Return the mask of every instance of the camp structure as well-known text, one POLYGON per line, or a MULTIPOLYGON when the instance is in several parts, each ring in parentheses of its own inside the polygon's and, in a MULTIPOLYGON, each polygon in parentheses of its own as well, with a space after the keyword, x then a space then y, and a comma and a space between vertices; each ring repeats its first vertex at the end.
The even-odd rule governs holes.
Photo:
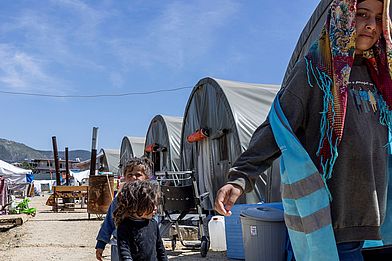
POLYGON ((119 171, 120 157, 120 151, 117 149, 104 149, 102 148, 97 155, 97 160, 96 160, 98 168, 97 167, 98 173, 104 173, 117 175, 119 171))
POLYGON ((288 65, 282 84, 284 87, 287 82, 289 76, 295 65, 300 58, 304 57, 313 43, 313 42, 317 40, 325 23, 329 8, 333 0, 321 0, 303 30, 300 36, 291 58, 288 65))
MULTIPOLYGON (((204 78, 199 81, 193 89, 186 106, 184 115, 181 142, 181 170, 195 170, 198 181, 200 193, 210 192, 209 199, 202 204, 205 209, 212 209, 215 196, 218 189, 225 184, 227 180, 226 175, 228 170, 241 153, 246 150, 253 133, 260 124, 265 121, 274 98, 281 86, 275 85, 245 83, 209 78, 204 78)), ((273 181, 268 179, 273 175, 261 174, 260 179, 257 180, 254 192, 248 193, 237 202, 242 203, 255 203, 265 199, 270 191, 269 187, 273 181)))
POLYGON ((181 131, 183 119, 182 117, 156 115, 151 121, 146 136, 145 149, 145 155, 149 157, 154 163, 154 167, 155 171, 176 171, 180 170, 180 153, 181 131))
POLYGON ((34 178, 32 172, 32 170, 28 169, 23 169, 15 166, 4 161, 0 160, 0 177, 4 178, 7 184, 10 191, 26 191, 28 184, 32 183, 32 182, 34 178))
POLYGON ((122 168, 124 165, 130 158, 135 157, 140 157, 144 155, 144 151, 145 139, 144 137, 138 137, 124 136, 122 140, 120 150, 119 175, 120 174, 122 173, 122 168))
MULTIPOLYGON (((95 170, 96 170, 98 174, 111 174, 118 175, 119 171, 120 157, 120 151, 117 149, 105 149, 101 148, 99 152, 96 156, 96 163, 95 170)), ((88 160, 75 164, 75 168, 76 167, 81 171, 89 170, 90 169, 91 159, 88 159, 88 160)))

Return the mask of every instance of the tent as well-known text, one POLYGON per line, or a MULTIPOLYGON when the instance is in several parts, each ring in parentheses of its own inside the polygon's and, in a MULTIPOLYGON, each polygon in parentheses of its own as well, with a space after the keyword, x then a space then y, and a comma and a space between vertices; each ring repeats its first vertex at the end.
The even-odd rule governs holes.
MULTIPOLYGON (((90 174, 90 170, 86 170, 82 171, 79 172, 70 170, 70 175, 74 177, 75 181, 79 183, 80 184, 82 184, 84 179, 88 179, 90 174)), ((97 172, 96 174, 98 174, 97 172)))
POLYGON ((154 161, 155 171, 160 171, 164 170, 173 171, 178 171, 180 168, 180 149, 181 131, 183 119, 180 117, 157 115, 151 120, 146 136, 145 148, 145 152, 148 157, 154 161))
POLYGON ((103 168, 98 171, 106 172, 110 172, 115 175, 117 175, 119 170, 120 158, 120 153, 118 149, 104 149, 102 148, 97 155, 97 159, 98 169, 103 168))
POLYGON ((311 17, 307 23, 300 36, 289 63, 283 80, 282 85, 285 86, 287 80, 290 75, 292 70, 299 59, 305 55, 315 40, 317 40, 324 24, 325 24, 326 18, 328 13, 328 9, 333 0, 321 0, 319 4, 316 8, 311 17))
MULTIPOLYGON (((251 137, 255 130, 266 118, 273 100, 280 87, 279 85, 256 84, 238 82, 208 78, 204 78, 199 81, 194 88, 188 100, 185 111, 182 130, 180 156, 181 154, 181 170, 195 170, 198 181, 200 193, 210 191, 209 201, 202 206, 206 209, 212 209, 216 191, 227 181, 226 176, 228 170, 241 153, 247 148, 251 137)), ((267 179, 273 175, 264 174, 256 181, 256 190, 252 193, 248 193, 237 202, 242 203, 255 203, 265 199, 266 193, 272 181, 267 179)))
POLYGON ((9 185, 16 184, 31 183, 33 179, 33 177, 32 170, 28 169, 23 169, 15 166, 4 161, 0 160, 0 176, 1 176, 5 177, 7 182, 9 185))
POLYGON ((49 180, 35 180, 33 181, 34 187, 37 191, 37 192, 41 193, 44 187, 47 191, 52 191, 53 186, 55 186, 56 182, 56 180, 51 180, 47 179, 49 180))
POLYGON ((132 157, 140 157, 144 155, 144 151, 145 139, 144 137, 137 137, 125 136, 122 140, 120 151, 120 159, 119 172, 119 176, 122 172, 122 166, 132 157))

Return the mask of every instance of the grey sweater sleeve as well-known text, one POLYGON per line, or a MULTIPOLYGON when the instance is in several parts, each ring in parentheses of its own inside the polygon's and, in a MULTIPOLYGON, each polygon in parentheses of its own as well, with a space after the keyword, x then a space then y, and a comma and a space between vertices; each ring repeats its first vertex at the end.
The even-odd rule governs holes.
MULTIPOLYGON (((243 152, 233 165, 228 174, 228 183, 239 185, 245 192, 249 192, 253 189, 255 181, 260 174, 270 167, 273 161, 282 154, 275 141, 270 124, 268 119, 257 128, 252 137, 247 150, 243 152)), ((306 115, 304 113, 306 104, 305 104, 310 88, 307 81, 305 64, 302 59, 295 67, 291 78, 285 88, 280 91, 280 102, 283 110, 295 133, 303 131, 306 119, 306 115)))

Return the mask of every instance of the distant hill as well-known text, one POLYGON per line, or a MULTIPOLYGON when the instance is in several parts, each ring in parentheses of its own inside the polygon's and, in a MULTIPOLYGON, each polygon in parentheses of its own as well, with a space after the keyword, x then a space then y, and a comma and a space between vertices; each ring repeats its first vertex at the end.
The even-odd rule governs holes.
MULTIPOLYGON (((15 162, 20 162, 25 160, 36 159, 46 159, 53 158, 53 151, 44 151, 36 150, 21 143, 0 138, 0 159, 10 163, 15 162)), ((91 155, 89 151, 83 150, 73 150, 69 152, 69 160, 74 160, 78 158, 82 161, 89 159, 91 155)), ((59 158, 65 159, 65 155, 64 151, 59 151, 59 158)))

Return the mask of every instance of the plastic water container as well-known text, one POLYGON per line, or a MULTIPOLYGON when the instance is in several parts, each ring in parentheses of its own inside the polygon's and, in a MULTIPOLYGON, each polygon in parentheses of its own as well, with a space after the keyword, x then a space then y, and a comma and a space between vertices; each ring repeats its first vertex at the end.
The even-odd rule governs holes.
POLYGON ((245 253, 245 260, 250 261, 267 261, 271 260, 278 261, 285 261, 285 256, 286 242, 287 236, 286 227, 284 221, 284 213, 282 210, 262 205, 258 207, 249 208, 242 212, 241 215, 243 238, 245 253))
POLYGON ((227 247, 226 246, 225 222, 224 216, 213 216, 209 222, 208 224, 208 228, 210 241, 210 249, 213 251, 226 251, 227 247))

